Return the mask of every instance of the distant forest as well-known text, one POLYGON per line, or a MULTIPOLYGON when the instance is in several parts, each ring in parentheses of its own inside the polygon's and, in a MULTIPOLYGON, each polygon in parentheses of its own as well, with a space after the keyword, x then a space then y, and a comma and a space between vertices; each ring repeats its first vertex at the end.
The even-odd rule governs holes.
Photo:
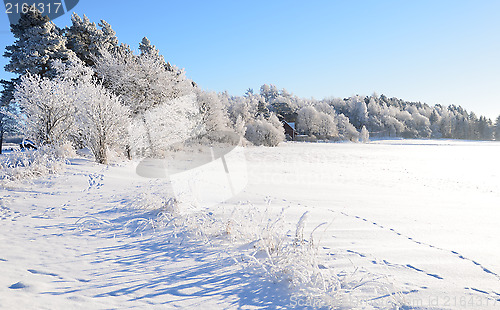
POLYGON ((347 98, 329 98, 318 100, 299 98, 284 90, 279 90, 275 85, 263 85, 260 89, 260 93, 255 95, 253 90, 249 89, 243 98, 237 97, 233 98, 233 105, 257 96, 259 98, 250 101, 264 102, 266 107, 271 111, 284 117, 287 122, 294 122, 296 130, 302 134, 315 136, 321 139, 348 139, 357 138, 354 129, 360 132, 364 126, 369 131, 370 136, 379 137, 426 138, 441 138, 483 140, 500 140, 500 115, 494 124, 491 119, 482 116, 478 116, 473 112, 469 112, 460 106, 429 105, 421 102, 411 102, 396 98, 390 98, 384 95, 354 96, 347 98))

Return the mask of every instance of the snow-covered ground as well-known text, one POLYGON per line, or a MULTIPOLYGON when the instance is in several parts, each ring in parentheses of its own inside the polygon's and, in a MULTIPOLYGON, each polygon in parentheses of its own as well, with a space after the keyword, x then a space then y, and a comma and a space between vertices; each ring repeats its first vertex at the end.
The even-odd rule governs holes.
POLYGON ((309 211, 304 232, 307 240, 313 228, 326 221, 314 234, 319 266, 337 276, 346 292, 335 296, 337 305, 352 309, 372 308, 385 309, 399 305, 407 308, 452 309, 500 309, 500 245, 498 241, 500 217, 500 143, 438 140, 381 140, 366 144, 342 143, 286 143, 276 148, 255 147, 245 148, 248 182, 244 190, 224 203, 207 208, 174 210, 178 215, 158 220, 172 206, 163 198, 173 195, 167 181, 141 178, 135 174, 135 163, 107 167, 82 159, 72 159, 65 172, 30 181, 4 184, 0 191, 0 309, 108 309, 113 308, 206 309, 301 308, 309 304, 322 305, 324 300, 304 299, 284 283, 242 263, 237 251, 248 251, 242 239, 233 243, 203 235, 218 218, 237 216, 241 223, 241 210, 251 213, 265 210, 271 217, 285 207, 285 229, 292 229, 304 212, 309 211), (204 222, 197 218, 187 228, 206 225, 196 237, 168 222, 182 217, 188 223, 190 212, 208 215, 204 222))

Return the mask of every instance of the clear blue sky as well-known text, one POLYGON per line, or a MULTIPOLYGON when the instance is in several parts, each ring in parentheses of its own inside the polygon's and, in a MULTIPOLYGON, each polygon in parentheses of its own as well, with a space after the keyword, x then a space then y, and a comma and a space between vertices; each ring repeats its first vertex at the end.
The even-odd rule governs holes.
MULTIPOLYGON (((121 41, 136 49, 142 37, 147 36, 160 50, 167 60, 186 70, 188 76, 198 83, 203 89, 219 91, 228 90, 231 94, 242 95, 247 88, 258 89, 263 83, 271 83, 303 97, 323 98, 328 96, 345 97, 356 94, 369 95, 375 92, 405 99, 429 103, 456 104, 492 118, 500 113, 500 1, 383 1, 233 1, 179 1, 161 0, 155 1, 82 0, 74 9, 81 17, 84 13, 93 21, 105 20, 111 24, 121 41)), ((9 24, 5 14, 0 14, 0 43, 2 47, 12 43, 13 38, 9 33, 9 24)), ((59 27, 70 25, 69 14, 54 20, 59 27)), ((2 71, 0 75, 4 78, 10 76, 2 71)), ((7 62, 3 58, 0 66, 7 62)))

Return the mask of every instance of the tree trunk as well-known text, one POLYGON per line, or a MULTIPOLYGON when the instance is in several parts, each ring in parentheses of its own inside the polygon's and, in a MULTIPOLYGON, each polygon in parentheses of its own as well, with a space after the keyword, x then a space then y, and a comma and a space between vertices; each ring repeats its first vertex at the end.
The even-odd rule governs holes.
POLYGON ((0 131, 0 154, 2 154, 3 138, 4 133, 3 129, 1 130, 0 131))
POLYGON ((128 143, 125 147, 125 153, 127 157, 128 160, 132 160, 132 153, 131 148, 129 144, 128 143))
POLYGON ((99 145, 99 149, 98 154, 99 157, 97 161, 101 164, 105 164, 106 165, 108 164, 107 151, 105 144, 101 142, 99 145))
POLYGON ((155 147, 153 143, 153 142, 148 124, 147 125, 147 121, 144 115, 142 115, 142 118, 146 132, 147 137, 149 145, 150 150, 151 152, 151 156, 154 157, 156 156, 155 147))

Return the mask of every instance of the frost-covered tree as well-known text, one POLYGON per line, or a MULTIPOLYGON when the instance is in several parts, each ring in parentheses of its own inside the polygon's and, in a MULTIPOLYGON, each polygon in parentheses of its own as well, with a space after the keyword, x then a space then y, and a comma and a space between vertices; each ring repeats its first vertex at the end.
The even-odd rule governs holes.
POLYGON ((146 138, 148 152, 154 156, 160 156, 161 151, 159 146, 161 141, 156 140, 152 132, 157 130, 166 120, 154 116, 152 111, 164 118, 170 118, 169 126, 159 128, 166 133, 171 133, 168 140, 170 142, 181 139, 178 131, 181 127, 187 131, 194 130, 191 121, 199 115, 199 111, 196 106, 196 99, 182 100, 185 96, 194 98, 194 86, 184 75, 183 71, 176 69, 169 70, 163 61, 154 55, 146 53, 137 56, 125 51, 110 52, 102 51, 102 56, 95 60, 95 70, 107 89, 120 97, 125 106, 129 108, 133 117, 136 130, 142 131, 142 137, 146 138))
POLYGON ((13 90, 14 85, 12 81, 2 80, 1 79, 0 83, 3 87, 2 94, 0 100, 0 155, 2 151, 1 147, 3 143, 4 133, 12 133, 16 131, 16 118, 17 110, 12 100, 13 90))
POLYGON ((297 119, 295 125, 296 130, 302 134, 313 135, 319 131, 319 120, 318 113, 313 106, 307 106, 302 108, 298 112, 297 119))
POLYGON ((272 112, 284 118, 285 121, 290 122, 296 122, 296 112, 300 106, 296 103, 301 100, 294 96, 285 89, 279 90, 276 86, 263 84, 260 89, 261 90, 260 94, 266 104, 266 107, 272 112))
POLYGON ((471 112, 469 115, 468 119, 469 129, 469 134, 468 139, 479 140, 481 136, 480 130, 478 124, 479 126, 479 120, 474 112, 471 112))
MULTIPOLYGON (((289 122, 292 118, 296 123, 296 129, 304 134, 317 135, 322 135, 320 127, 325 127, 327 117, 321 117, 315 112, 323 112, 332 118, 336 124, 341 139, 357 139, 357 135, 364 125, 372 136, 383 136, 413 138, 447 138, 470 139, 491 139, 496 128, 491 121, 484 117, 478 117, 472 112, 468 112, 460 106, 444 106, 438 105, 432 106, 418 102, 411 102, 376 94, 363 98, 358 95, 343 99, 334 97, 321 100, 299 98, 291 96, 287 91, 278 91, 278 87, 271 85, 262 85, 260 97, 248 91, 244 98, 263 98, 270 111, 281 114, 289 122), (283 112, 285 107, 289 112, 283 112), (352 130, 353 124, 356 131, 352 130), (313 107, 316 111, 312 109, 306 107, 313 107)), ((234 99, 229 108, 231 119, 236 119, 233 112, 244 107, 241 100, 234 99)), ((249 103, 244 109, 249 110, 255 105, 249 103)), ((241 113, 237 115, 245 115, 241 113)))
POLYGON ((14 99, 21 109, 25 118, 21 120, 23 130, 26 136, 32 139, 39 144, 61 144, 67 141, 75 127, 76 102, 78 98, 78 94, 71 81, 57 78, 51 79, 35 74, 28 73, 21 77, 20 81, 16 86, 14 93, 14 99))
POLYGON ((338 136, 338 130, 337 126, 336 119, 330 115, 323 112, 319 112, 319 131, 316 136, 321 139, 330 139, 337 138, 338 136))
POLYGON ((126 52, 111 52, 103 51, 103 56, 96 59, 95 71, 103 81, 105 86, 113 92, 121 96, 123 101, 131 110, 133 114, 140 114, 151 108, 161 104, 169 100, 177 98, 193 93, 194 89, 191 81, 187 79, 182 71, 177 69, 176 72, 166 70, 163 63, 153 56, 155 55, 145 54, 137 56, 126 52))
POLYGON ((12 130, 11 128, 15 128, 11 125, 13 125, 11 114, 11 113, 15 112, 9 109, 9 106, 0 106, 0 154, 2 154, 2 150, 1 146, 3 145, 4 135, 6 133, 12 130))
POLYGON ((279 96, 279 92, 278 88, 274 85, 273 84, 269 85, 265 84, 261 86, 260 91, 260 95, 264 98, 266 102, 270 103, 271 102, 279 96))
POLYGON ((467 139, 469 138, 470 130, 470 125, 467 117, 459 114, 460 115, 454 115, 453 117, 455 126, 452 135, 453 138, 462 139, 467 139))
POLYGON ((200 134, 199 126, 200 122, 199 117, 199 111, 195 94, 191 93, 182 97, 172 99, 154 107, 146 111, 139 117, 133 117, 130 131, 132 150, 138 151, 139 148, 145 150, 147 155, 157 157, 163 157, 172 144, 183 141, 200 134), (152 150, 148 155, 147 150, 152 150))
POLYGON ((22 121, 26 135, 40 144, 46 144, 59 145, 71 140, 89 148, 98 163, 108 164, 108 151, 120 149, 127 137, 127 132, 129 121, 127 108, 122 105, 118 97, 106 89, 92 77, 94 72, 77 59, 74 63, 55 61, 52 69, 57 73, 57 77, 52 79, 28 73, 22 77, 14 93, 14 99, 21 107, 25 116, 22 121))
POLYGON ((12 104, 13 97, 13 93, 15 88, 16 79, 10 80, 2 80, 4 79, 0 80, 0 85, 2 86, 2 90, 0 96, 0 105, 2 106, 6 106, 12 104))
POLYGON ((385 110, 385 106, 381 104, 376 96, 372 96, 369 100, 367 106, 368 117, 367 121, 367 125, 371 130, 371 131, 376 133, 380 133, 384 132, 385 127, 381 120, 383 119, 382 115, 385 110))
POLYGON ((92 153, 96 161, 102 164, 108 164, 108 155, 110 151, 116 151, 121 152, 126 144, 128 136, 128 129, 130 122, 128 109, 121 102, 119 98, 104 87, 101 82, 94 78, 93 74, 93 70, 86 66, 83 61, 75 60, 77 61, 64 63, 57 61, 53 65, 58 74, 58 79, 62 79, 69 87, 73 87, 77 98, 75 102, 76 111, 75 118, 76 125, 74 129, 73 136, 83 147, 87 147, 92 153))
POLYGON ((260 145, 274 147, 278 145, 281 142, 285 140, 285 136, 283 127, 281 123, 275 115, 271 114, 268 120, 262 116, 259 116, 253 121, 247 124, 245 135, 246 139, 256 145, 260 145))
POLYGON ((141 55, 147 54, 149 55, 153 55, 159 57, 161 57, 159 53, 159 51, 151 42, 147 37, 144 37, 139 45, 139 49, 141 53, 141 55))
POLYGON ((480 135, 480 139, 483 140, 493 140, 494 138, 494 128, 492 123, 491 120, 481 115, 478 121, 478 130, 480 135))
POLYGON ((456 121, 451 111, 443 106, 442 110, 441 119, 441 123, 440 131, 442 134, 443 138, 451 138, 453 137, 453 133, 455 129, 456 121))
POLYGON ((257 110, 256 117, 260 117, 261 116, 265 118, 269 118, 270 116, 270 112, 266 105, 265 101, 261 100, 260 99, 257 106, 257 110))
POLYGON ((334 108, 330 105, 325 102, 319 101, 321 102, 315 102, 313 106, 318 112, 322 112, 329 115, 333 117, 334 116, 336 115, 336 112, 334 108))
MULTIPOLYGON (((168 62, 167 63, 162 55, 161 55, 159 50, 151 42, 147 37, 144 37, 139 45, 140 55, 143 56, 147 56, 155 59, 159 62, 163 64, 166 70, 171 72, 178 76, 179 76, 183 75, 183 71, 180 70, 179 69, 168 62)), ((193 86, 196 84, 192 81, 190 81, 193 86)))
POLYGON ((368 113, 367 106, 364 100, 360 98, 356 98, 355 103, 354 121, 353 125, 355 125, 355 127, 360 128, 365 125, 366 125, 368 118, 368 113))
POLYGON ((247 97, 236 97, 231 99, 228 109, 228 114, 232 123, 234 124, 238 118, 245 122, 248 120, 252 119, 253 115, 257 112, 253 110, 254 107, 249 103, 251 102, 245 98, 247 97))
POLYGON ((330 139, 338 137, 338 131, 336 121, 332 116, 324 112, 318 112, 315 107, 311 106, 306 106, 299 110, 297 114, 296 129, 300 132, 309 135, 314 136, 321 139, 330 139))
POLYGON ((429 118, 430 126, 431 132, 432 130, 431 137, 432 138, 441 138, 442 136, 440 129, 441 116, 439 114, 437 109, 435 108, 434 108, 429 118))
POLYGON ((364 125, 366 125, 368 118, 368 113, 367 106, 365 102, 365 99, 360 96, 356 95, 356 96, 351 97, 346 100, 346 109, 343 111, 339 110, 340 112, 345 114, 350 120, 350 121, 355 127, 360 129, 364 125))
POLYGON ((55 62, 54 65, 60 79, 62 79, 75 89, 77 99, 75 102, 76 110, 75 119, 76 123, 76 127, 73 135, 78 138, 81 145, 88 148, 94 156, 96 161, 102 164, 108 164, 108 152, 115 151, 122 153, 128 141, 128 131, 130 123, 129 111, 121 102, 120 98, 105 88, 102 83, 93 77, 93 70, 88 67, 81 61, 76 61, 69 63, 55 62))
POLYGON ((114 31, 108 23, 103 20, 98 24, 100 28, 98 28, 96 24, 92 22, 83 14, 83 19, 74 12, 71 18, 72 26, 65 29, 65 35, 67 39, 67 47, 76 53, 79 59, 83 61, 87 66, 94 66, 94 57, 101 56, 100 52, 101 50, 112 51, 118 47, 118 40, 114 31))
POLYGON ((414 106, 411 106, 407 108, 411 115, 411 121, 407 122, 407 128, 411 128, 412 131, 415 132, 414 135, 416 137, 426 138, 430 138, 432 131, 430 127, 431 125, 429 120, 425 115, 420 114, 419 110, 414 106))
POLYGON ((496 119, 495 124, 495 132, 494 130, 495 139, 496 141, 500 141, 500 117, 499 115, 496 119))
POLYGON ((359 139, 362 143, 366 143, 369 142, 369 133, 365 126, 363 126, 359 134, 359 139))
POLYGON ((79 94, 77 103, 78 111, 76 115, 76 119, 78 126, 79 136, 82 138, 84 146, 89 147, 97 162, 103 164, 108 164, 108 152, 111 150, 121 150, 126 145, 127 139, 127 132, 129 124, 128 109, 122 105, 118 97, 110 92, 97 82, 93 81, 75 85, 79 94))
POLYGON ((342 114, 338 115, 338 127, 339 135, 342 140, 347 140, 355 142, 357 142, 359 138, 359 134, 355 127, 350 123, 349 118, 342 114))
MULTIPOLYGON (((55 73, 52 69, 52 63, 57 60, 64 62, 75 58, 76 56, 71 50, 66 49, 66 40, 61 31, 55 24, 51 22, 47 16, 42 16, 38 10, 29 10, 26 14, 22 14, 17 24, 11 25, 11 31, 16 39, 14 44, 6 47, 6 51, 3 56, 9 58, 9 62, 5 67, 6 71, 21 75, 28 73, 39 75, 45 77, 55 77, 55 73)), ((2 94, 3 100, 6 98, 13 98, 13 93, 16 85, 19 81, 19 78, 15 78, 8 82, 8 87, 4 87, 2 94)))
POLYGON ((259 94, 254 94, 253 91, 247 90, 244 97, 230 97, 226 94, 222 96, 225 100, 228 112, 228 116, 230 121, 230 127, 237 133, 244 136, 246 139, 256 145, 276 146, 281 142, 285 140, 284 129, 282 124, 279 120, 275 113, 271 112, 267 107, 265 98, 259 94))
POLYGON ((40 12, 36 10, 30 10, 25 14, 21 14, 18 24, 11 25, 11 30, 16 40, 13 45, 7 46, 3 57, 10 58, 9 63, 4 67, 6 71, 22 75, 27 72, 44 77, 53 77, 54 73, 51 69, 51 63, 57 59, 62 61, 66 61, 76 56, 72 51, 66 48, 66 39, 63 35, 62 31, 52 22, 46 16, 42 16, 40 12))
POLYGON ((216 138, 217 133, 229 130, 229 120, 226 107, 222 104, 222 99, 214 92, 197 91, 197 101, 200 108, 201 116, 202 117, 203 133, 209 137, 213 137, 216 138))
POLYGON ((235 132, 243 136, 245 135, 246 128, 246 124, 254 120, 255 116, 257 112, 257 103, 255 103, 253 99, 254 95, 253 94, 248 96, 242 97, 234 97, 230 98, 228 108, 228 115, 231 123, 231 127, 233 128, 235 132))

